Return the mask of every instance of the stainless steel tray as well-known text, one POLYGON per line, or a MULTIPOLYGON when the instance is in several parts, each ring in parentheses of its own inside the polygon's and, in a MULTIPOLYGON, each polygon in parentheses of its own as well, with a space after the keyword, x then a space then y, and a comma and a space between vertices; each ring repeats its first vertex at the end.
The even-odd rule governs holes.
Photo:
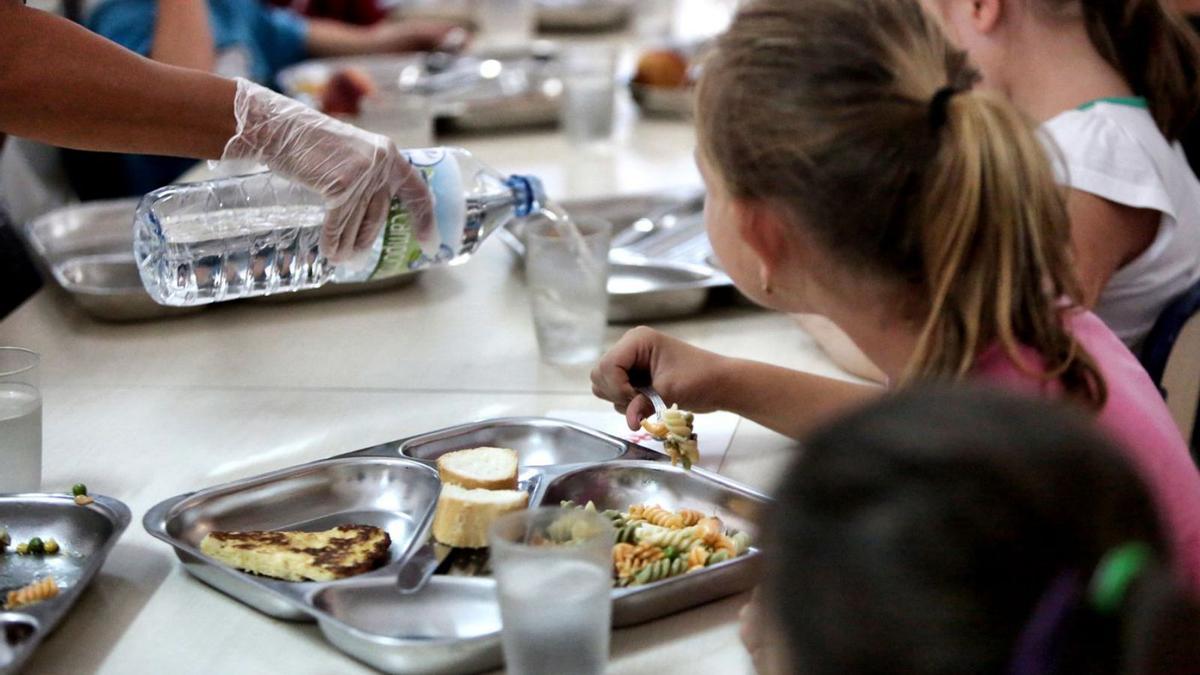
MULTIPOLYGON (((143 522, 149 533, 173 546, 188 570, 203 581, 270 615, 296 620, 315 619, 328 640, 342 652, 389 673, 467 673, 497 667, 501 661, 498 608, 485 565, 473 571, 486 576, 462 576, 452 569, 454 559, 441 560, 440 574, 421 576, 415 593, 398 591, 395 578, 414 569, 433 570, 426 559, 436 547, 424 543, 437 494, 436 458, 445 452, 484 445, 512 447, 521 458, 521 486, 530 492, 530 505, 593 500, 601 507, 625 508, 634 503, 653 502, 671 508, 695 508, 719 515, 728 525, 754 533, 753 517, 768 497, 711 473, 673 468, 661 453, 573 423, 542 418, 507 418, 463 425, 387 443, 332 458, 166 500, 149 511, 143 522), (380 570, 337 582, 295 584, 248 575, 212 561, 198 551, 198 542, 212 529, 277 529, 287 527, 322 529, 353 517, 359 522, 377 522, 378 510, 344 506, 348 500, 355 504, 386 504, 382 522, 398 517, 405 525, 394 540, 392 561, 380 570), (395 480, 381 481, 369 467, 388 466, 395 480), (338 480, 328 480, 329 467, 337 467, 338 480)), ((753 547, 748 554, 702 571, 640 587, 613 589, 613 622, 616 627, 640 623, 748 589, 756 583, 760 553, 753 547)))
MULTIPOLYGON (((91 316, 105 321, 132 321, 172 317, 201 311, 207 307, 170 307, 157 304, 144 290, 133 255, 133 220, 138 198, 91 202, 60 208, 31 221, 25 229, 27 239, 40 263, 51 277, 91 316)), ((409 285, 420 272, 362 284, 329 284, 318 289, 255 299, 250 302, 281 302, 375 291, 409 285)))
POLYGON ((53 537, 63 547, 59 554, 44 556, 19 556, 11 549, 0 557, 0 593, 15 589, 51 575, 60 588, 59 596, 34 605, 0 613, 0 673, 16 673, 39 645, 67 615, 83 591, 101 568, 108 554, 131 520, 130 511, 121 501, 96 495, 92 505, 78 506, 69 495, 34 494, 0 495, 0 525, 8 528, 14 545, 35 536, 43 538, 53 537))
MULTIPOLYGON (((303 62, 280 71, 279 80, 283 92, 314 107, 319 107, 316 92, 321 90, 333 74, 343 69, 352 68, 365 72, 378 88, 378 96, 398 99, 414 96, 428 97, 439 131, 480 131, 557 125, 561 103, 562 86, 556 71, 557 48, 552 42, 539 41, 518 51, 484 52, 464 56, 449 65, 449 72, 430 74, 425 56, 386 55, 316 59, 303 62), (454 87, 437 85, 454 82, 454 87)), ((379 133, 389 133, 387 128, 373 128, 371 122, 350 116, 349 120, 379 133)))
POLYGON ((595 31, 619 28, 627 23, 632 13, 633 0, 538 0, 538 28, 547 31, 595 31))
MULTIPOLYGON (((623 323, 674 318, 692 315, 702 310, 717 295, 737 297, 736 293, 721 293, 733 287, 731 280, 717 265, 703 222, 703 194, 691 189, 672 192, 631 197, 616 197, 562 202, 563 207, 574 216, 600 217, 614 224, 613 247, 610 253, 610 275, 608 286, 610 322, 623 323)), ((496 234, 522 258, 526 250, 523 241, 526 222, 515 221, 496 234)))
MULTIPOLYGON (((538 0, 538 28, 545 31, 597 31, 618 28, 625 24, 631 16, 633 0, 538 0)), ((469 0, 401 0, 396 10, 404 17, 438 19, 473 25, 474 19, 469 0)))

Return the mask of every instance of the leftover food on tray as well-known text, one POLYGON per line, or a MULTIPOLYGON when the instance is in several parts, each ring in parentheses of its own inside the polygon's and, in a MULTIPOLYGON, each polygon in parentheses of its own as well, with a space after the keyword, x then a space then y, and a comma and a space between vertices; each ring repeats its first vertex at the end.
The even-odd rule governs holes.
MULTIPOLYGON (((747 533, 726 528, 720 519, 694 510, 669 511, 659 505, 632 505, 628 511, 605 510, 601 513, 610 519, 618 531, 613 551, 613 568, 614 584, 618 586, 639 586, 707 567, 741 556, 750 549, 751 539, 747 533)), ((563 508, 599 511, 591 500, 583 507, 568 501, 562 503, 563 508)), ((563 541, 570 541, 572 534, 563 530, 563 541)))
POLYGON ((77 483, 72 488, 72 493, 74 500, 77 505, 87 505, 93 503, 94 499, 89 495, 86 485, 82 483, 77 483))
POLYGON ((488 527, 498 518, 508 513, 525 509, 528 503, 529 494, 522 490, 508 490, 468 489, 449 483, 443 483, 437 505, 432 528, 434 539, 443 544, 458 548, 483 548, 488 545, 487 536, 488 527))
POLYGON ((356 116, 361 112, 361 100, 376 93, 377 87, 371 76, 359 68, 347 67, 335 71, 320 90, 320 105, 322 112, 333 115, 343 115, 356 116))
POLYGON ((509 490, 516 490, 518 486, 518 457, 515 450, 503 448, 481 447, 446 453, 438 458, 437 467, 442 482, 468 489, 509 490))
POLYGON ((0 553, 4 553, 7 548, 11 543, 11 537, 8 532, 6 528, 0 526, 0 553))
POLYGON ((4 609, 9 610, 30 606, 57 596, 60 590, 53 577, 47 577, 20 588, 8 591, 4 609))
POLYGON ((347 524, 320 532, 282 531, 209 532, 201 542, 200 549, 205 555, 246 572, 289 581, 331 581, 367 572, 381 565, 387 558, 391 540, 387 532, 375 526, 347 524))
POLYGON ((33 537, 29 541, 18 544, 15 551, 20 555, 54 555, 60 553, 60 546, 54 538, 48 538, 44 541, 38 537, 33 537))
POLYGON ((676 404, 664 411, 660 418, 643 420, 641 424, 643 430, 662 442, 670 457, 673 466, 681 461, 685 469, 690 469, 693 464, 699 461, 697 437, 693 430, 694 416, 691 412, 679 410, 676 404))
POLYGON ((638 61, 636 73, 633 81, 637 84, 654 87, 683 89, 692 84, 689 74, 689 63, 688 58, 678 51, 671 49, 656 49, 645 52, 638 61))

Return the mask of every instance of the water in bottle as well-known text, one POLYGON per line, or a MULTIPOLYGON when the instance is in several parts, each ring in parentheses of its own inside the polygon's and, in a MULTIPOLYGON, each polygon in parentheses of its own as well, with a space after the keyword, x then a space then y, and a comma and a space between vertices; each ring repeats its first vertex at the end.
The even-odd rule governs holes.
POLYGON ((466 151, 455 147, 401 151, 424 177, 434 198, 436 227, 427 233, 414 232, 404 204, 394 200, 386 224, 370 250, 334 266, 317 251, 326 208, 320 195, 283 177, 268 173, 163 188, 147 195, 136 210, 134 251, 144 285, 155 300, 166 305, 186 306, 314 288, 329 282, 350 283, 383 279, 436 265, 462 262, 475 252, 486 237, 515 217, 523 217, 540 209, 545 196, 535 177, 505 176, 483 165, 466 151))

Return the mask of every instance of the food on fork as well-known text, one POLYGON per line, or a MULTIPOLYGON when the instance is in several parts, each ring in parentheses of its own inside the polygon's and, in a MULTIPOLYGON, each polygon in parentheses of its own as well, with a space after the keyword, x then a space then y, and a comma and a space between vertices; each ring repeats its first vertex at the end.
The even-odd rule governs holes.
POLYGON ((432 528, 435 541, 457 548, 483 548, 488 546, 487 530, 497 518, 508 513, 525 509, 528 503, 529 494, 522 490, 506 490, 470 489, 447 483, 443 483, 432 528))
POLYGON ((210 532, 202 539, 200 548, 203 553, 223 563, 247 572, 288 581, 330 581, 360 574, 376 568, 386 560, 391 541, 387 532, 375 526, 346 524, 322 532, 278 531, 210 532))
POLYGON ((515 450, 503 448, 481 447, 446 453, 438 458, 437 466, 442 482, 468 489, 509 490, 516 490, 518 486, 518 457, 515 450))
POLYGON ((677 405, 663 411, 660 419, 647 419, 642 421, 641 425, 644 431, 663 443, 671 459, 673 466, 682 461, 684 468, 689 470, 699 459, 697 437, 693 429, 694 415, 690 412, 679 410, 677 405))
POLYGON ((15 590, 8 591, 5 602, 4 609, 9 610, 30 606, 57 596, 60 589, 53 577, 47 577, 15 590))

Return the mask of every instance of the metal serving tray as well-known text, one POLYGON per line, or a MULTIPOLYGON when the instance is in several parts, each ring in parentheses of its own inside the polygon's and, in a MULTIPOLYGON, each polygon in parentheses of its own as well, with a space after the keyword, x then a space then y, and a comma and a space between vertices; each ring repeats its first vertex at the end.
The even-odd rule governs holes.
MULTIPOLYGON (((632 197, 615 197, 564 202, 563 207, 575 217, 598 217, 613 223, 614 229, 608 286, 610 322, 623 323, 674 318, 696 314, 723 291, 733 287, 731 280, 716 264, 703 222, 703 194, 693 189, 632 197)), ((515 221, 496 235, 523 258, 526 221, 515 221)))
POLYGON ((538 25, 541 30, 552 31, 598 31, 619 28, 627 23, 632 13, 633 0, 538 0, 538 25))
POLYGON ((15 589, 51 575, 60 587, 59 596, 30 606, 0 613, 0 673, 15 673, 64 618, 102 566, 108 554, 131 520, 130 511, 121 501, 102 496, 94 496, 94 502, 86 506, 76 505, 70 495, 32 494, 0 495, 0 524, 8 529, 14 546, 33 537, 53 538, 61 544, 61 550, 57 555, 19 556, 12 548, 0 557, 0 593, 15 589))
MULTIPOLYGON (((278 79, 285 93, 313 107, 320 107, 317 94, 337 71, 350 68, 365 72, 377 87, 377 96, 394 99, 417 96, 428 98, 440 131, 483 131, 557 125, 561 105, 562 85, 557 73, 557 48, 552 42, 539 41, 518 51, 481 52, 452 59, 448 64, 439 62, 437 72, 431 68, 429 58, 422 56, 386 55, 316 59, 303 62, 282 70, 278 79)), ((387 128, 372 128, 371 122, 350 116, 350 120, 379 133, 388 134, 387 128)))
MULTIPOLYGON (((172 317, 201 311, 207 307, 170 307, 157 304, 146 292, 140 278, 133 253, 133 220, 138 198, 83 203, 60 208, 31 221, 26 228, 26 237, 40 263, 54 280, 91 316, 106 321, 132 321, 172 317)), ((418 272, 361 284, 329 284, 317 289, 254 299, 249 302, 281 302, 375 291, 407 285, 417 279, 418 272)))
MULTIPOLYGON (((633 0, 538 0, 538 28, 547 31, 598 31, 618 28, 625 24, 631 15, 633 0)), ((397 10, 404 17, 438 19, 473 25, 474 19, 471 9, 471 0, 400 0, 397 10)))
MULTIPOLYGON (((514 448, 521 459, 521 486, 530 492, 530 505, 593 500, 602 508, 623 508, 648 501, 672 508, 694 508, 719 515, 728 525, 755 534, 754 515, 768 497, 704 470, 687 472, 671 466, 663 454, 577 424, 542 418, 507 418, 467 424, 391 442, 336 457, 166 500, 149 511, 143 522, 149 533, 173 546, 190 573, 247 604, 281 619, 316 620, 328 641, 347 654, 388 673, 470 673, 501 665, 499 609, 485 563, 475 568, 475 577, 458 575, 443 550, 438 574, 419 577, 406 593, 397 588, 397 575, 424 568, 433 546, 426 543, 439 485, 434 466, 441 453, 485 445, 514 448), (197 549, 202 536, 213 529, 320 529, 348 521, 394 525, 392 559, 385 567, 367 574, 329 583, 289 583, 246 574, 210 560, 197 549), (380 481, 380 470, 392 478, 380 481)), ((754 547, 748 554, 704 570, 644 586, 613 590, 613 622, 616 627, 640 623, 748 589, 757 582, 759 552, 754 547)), ((462 552, 485 561, 487 554, 462 552)))

